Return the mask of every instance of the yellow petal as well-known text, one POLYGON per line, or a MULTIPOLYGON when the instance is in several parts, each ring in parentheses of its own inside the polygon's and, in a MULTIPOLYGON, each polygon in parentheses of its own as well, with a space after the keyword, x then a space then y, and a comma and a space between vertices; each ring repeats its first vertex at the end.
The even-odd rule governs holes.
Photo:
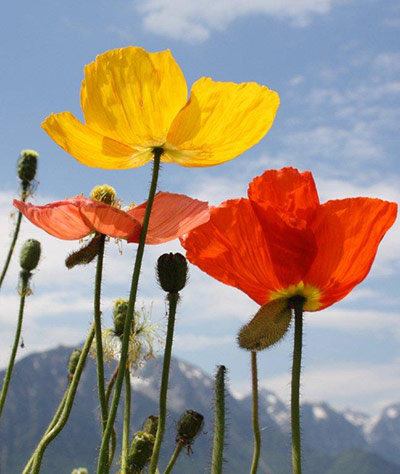
POLYGON ((279 97, 277 93, 264 86, 253 83, 244 83, 240 84, 216 82, 209 78, 201 78, 193 86, 190 100, 173 121, 167 137, 166 155, 162 158, 167 161, 169 153, 168 144, 171 144, 170 161, 174 161, 184 166, 211 166, 230 160, 234 158, 257 143, 267 132, 273 123, 279 104, 279 97), (180 149, 180 153, 176 152, 176 148, 180 149))
POLYGON ((85 67, 85 78, 82 84, 81 95, 81 105, 84 113, 85 121, 90 128, 105 136, 110 137, 134 147, 139 146, 143 148, 163 144, 169 128, 175 116, 187 101, 187 86, 182 72, 169 50, 157 53, 149 53, 142 48, 134 47, 128 47, 109 51, 98 56, 95 61, 85 67))
POLYGON ((150 151, 141 152, 115 140, 102 136, 77 120, 70 112, 64 112, 59 114, 52 114, 42 123, 42 127, 55 142, 75 158, 86 166, 97 167, 107 169, 121 169, 142 166, 152 159, 152 155, 150 151))

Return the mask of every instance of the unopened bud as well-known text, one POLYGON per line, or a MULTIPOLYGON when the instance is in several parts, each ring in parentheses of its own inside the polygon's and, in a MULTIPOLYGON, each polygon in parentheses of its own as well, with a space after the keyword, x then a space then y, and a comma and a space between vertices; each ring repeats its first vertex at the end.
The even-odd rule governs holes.
POLYGON ((95 234, 93 238, 85 245, 78 250, 68 255, 65 261, 65 264, 68 269, 70 269, 77 265, 86 265, 92 262, 98 255, 100 251, 102 243, 103 236, 100 234, 95 234))
POLYGON ((183 289, 187 281, 188 269, 186 258, 180 253, 170 253, 161 255, 157 262, 157 274, 159 283, 163 290, 169 293, 177 293, 183 289))
POLYGON ((200 432, 203 426, 204 422, 204 417, 199 413, 195 411, 191 410, 186 410, 178 422, 177 427, 177 434, 176 441, 182 441, 186 445, 190 445, 193 443, 194 439, 200 432))
POLYGON ((121 298, 114 301, 113 313, 114 331, 117 336, 123 336, 125 322, 128 309, 129 301, 121 298))
POLYGON ((93 188, 91 192, 90 197, 94 200, 102 202, 106 204, 112 205, 115 203, 116 197, 116 192, 114 188, 106 184, 102 185, 98 185, 93 188))
POLYGON ((142 432, 136 432, 133 439, 129 452, 127 465, 128 469, 128 474, 133 474, 140 473, 150 459, 152 455, 155 439, 153 435, 148 433, 142 432))
POLYGON ((147 417, 144 423, 143 424, 142 431, 146 433, 152 434, 154 436, 156 435, 158 427, 159 418, 160 417, 151 415, 152 416, 147 417))
POLYGON ((34 239, 28 239, 22 247, 20 254, 20 265, 23 270, 27 272, 30 272, 36 268, 38 264, 40 258, 41 252, 41 246, 40 242, 34 239))
POLYGON ((292 315, 290 307, 287 298, 277 298, 262 306, 250 322, 242 327, 238 335, 238 343, 241 348, 253 351, 259 351, 267 348, 275 344, 283 338, 289 328, 292 315))
POLYGON ((37 168, 38 154, 36 151, 30 150, 23 150, 21 153, 17 163, 17 170, 18 176, 22 182, 23 185, 27 186, 35 177, 37 168))
POLYGON ((79 349, 74 349, 71 354, 68 361, 68 374, 71 378, 74 374, 79 361, 80 356, 82 351, 79 349))

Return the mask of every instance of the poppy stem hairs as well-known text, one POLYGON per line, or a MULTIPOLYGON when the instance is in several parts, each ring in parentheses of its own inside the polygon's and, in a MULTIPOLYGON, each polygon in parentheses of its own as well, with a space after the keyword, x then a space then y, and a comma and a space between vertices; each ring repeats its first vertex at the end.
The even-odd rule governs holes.
POLYGON ((138 284, 143 256, 148 226, 154 198, 156 191, 160 166, 161 156, 164 151, 160 148, 154 148, 153 153, 154 157, 152 179, 149 192, 147 204, 138 246, 136 256, 132 278, 129 300, 128 309, 124 327, 124 334, 122 344, 119 370, 115 384, 115 389, 109 413, 107 424, 103 436, 99 456, 97 474, 105 474, 108 469, 108 461, 107 454, 109 442, 117 412, 127 361, 130 337, 133 321, 138 284))
POLYGON ((211 474, 221 474, 223 466, 223 455, 225 439, 225 387, 226 367, 222 365, 217 368, 215 384, 215 410, 214 433, 211 474))
POLYGON ((260 454, 261 442, 261 438, 259 424, 258 382, 257 355, 257 351, 251 351, 251 361, 252 383, 252 422, 254 437, 254 447, 252 464, 250 474, 256 474, 258 466, 260 454))
POLYGON ((302 474, 301 459, 301 442, 300 419, 300 378, 301 368, 302 346, 303 324, 303 307, 305 302, 305 298, 301 296, 296 296, 291 299, 290 303, 294 309, 295 324, 294 343, 291 388, 291 417, 292 439, 292 460, 293 474, 302 474))

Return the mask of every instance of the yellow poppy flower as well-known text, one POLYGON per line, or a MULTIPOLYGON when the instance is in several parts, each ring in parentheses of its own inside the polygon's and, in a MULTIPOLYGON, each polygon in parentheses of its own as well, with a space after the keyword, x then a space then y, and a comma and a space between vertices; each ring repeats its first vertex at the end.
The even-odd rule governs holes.
POLYGON ((81 102, 85 123, 80 122, 71 112, 52 114, 43 122, 42 127, 57 144, 83 164, 89 166, 110 169, 121 169, 141 166, 152 160, 154 148, 163 148, 161 162, 174 162, 187 167, 213 166, 234 158, 255 144, 267 133, 273 122, 279 103, 278 94, 264 86, 253 83, 216 82, 209 78, 202 78, 194 83, 189 100, 187 100, 187 86, 182 71, 169 51, 150 53, 139 47, 126 47, 105 52, 97 57, 95 61, 86 66, 81 91, 81 102))

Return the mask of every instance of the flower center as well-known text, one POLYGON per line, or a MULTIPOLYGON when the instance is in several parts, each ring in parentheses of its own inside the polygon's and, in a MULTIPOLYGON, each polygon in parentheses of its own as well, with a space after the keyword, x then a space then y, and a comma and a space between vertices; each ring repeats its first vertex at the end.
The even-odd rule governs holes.
POLYGON ((116 199, 116 192, 114 188, 106 184, 102 185, 98 185, 93 188, 91 192, 90 197, 94 200, 102 202, 110 205, 114 205, 116 202, 115 197, 116 199))
POLYGON ((321 305, 320 301, 321 293, 319 289, 302 281, 301 281, 296 285, 290 285, 289 287, 279 290, 270 292, 270 299, 273 300, 279 298, 291 298, 297 296, 302 296, 305 298, 305 302, 303 308, 306 311, 313 311, 318 310, 321 305))

